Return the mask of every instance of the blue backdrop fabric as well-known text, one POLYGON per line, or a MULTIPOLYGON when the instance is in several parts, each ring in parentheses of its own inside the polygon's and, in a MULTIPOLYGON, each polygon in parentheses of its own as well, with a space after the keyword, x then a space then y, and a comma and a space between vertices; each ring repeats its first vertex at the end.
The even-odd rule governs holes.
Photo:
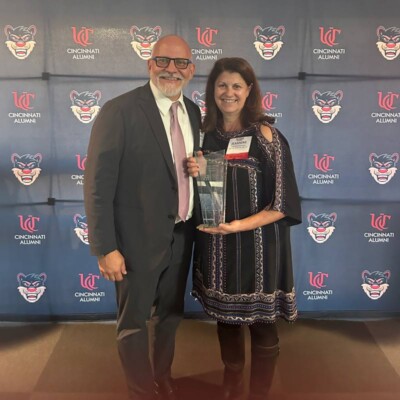
MULTIPOLYGON (((3 28, 3 43, 0 47, 0 171, 2 186, 0 193, 0 249, 2 255, 0 289, 0 320, 64 319, 73 318, 109 318, 115 315, 114 286, 99 276, 96 259, 90 256, 82 191, 88 140, 94 119, 106 101, 147 82, 147 63, 152 47, 160 35, 175 33, 183 36, 191 46, 197 73, 184 92, 204 110, 204 94, 207 75, 215 61, 223 57, 239 56, 247 59, 255 69, 261 87, 265 112, 276 117, 276 126, 285 134, 291 145, 303 209, 303 224, 292 228, 292 241, 299 314, 367 316, 400 313, 399 236, 400 232, 399 135, 400 113, 400 2, 393 0, 348 1, 322 2, 314 0, 266 0, 217 2, 209 0, 190 2, 182 0, 139 0, 16 0, 0 2, 0 24, 3 28)), ((202 310, 190 295, 191 281, 189 277, 185 312, 190 313, 202 310)))

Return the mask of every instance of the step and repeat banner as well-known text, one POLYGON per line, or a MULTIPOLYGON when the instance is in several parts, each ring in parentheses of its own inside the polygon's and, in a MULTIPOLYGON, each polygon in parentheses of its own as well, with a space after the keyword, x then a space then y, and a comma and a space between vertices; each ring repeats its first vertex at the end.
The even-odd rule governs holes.
MULTIPOLYGON (((181 35, 190 43, 197 74, 184 91, 205 112, 204 97, 206 78, 214 62, 223 57, 238 56, 246 58, 254 67, 261 85, 265 112, 276 117, 276 126, 285 134, 291 145, 303 208, 303 224, 293 228, 292 243, 299 311, 302 315, 351 316, 387 315, 400 313, 400 176, 397 172, 400 154, 400 2, 383 0, 322 2, 314 0, 265 0, 217 2, 210 0, 199 2, 155 0, 151 2, 140 0, 1 0, 0 5, 1 42, 0 47, 0 163, 1 185, 0 195, 1 241, 0 320, 19 320, 84 318, 112 318, 115 314, 114 286, 99 276, 96 259, 89 255, 88 232, 83 202, 83 188, 87 145, 93 122, 105 101, 147 82, 147 64, 152 48, 161 35, 175 33, 181 35)), ((190 296, 191 279, 188 280, 186 313, 198 312, 202 309, 190 296)))

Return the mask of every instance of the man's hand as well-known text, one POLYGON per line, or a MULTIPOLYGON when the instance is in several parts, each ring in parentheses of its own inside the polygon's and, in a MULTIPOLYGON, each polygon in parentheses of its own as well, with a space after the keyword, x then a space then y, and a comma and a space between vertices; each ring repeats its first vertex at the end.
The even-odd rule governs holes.
POLYGON ((98 257, 98 264, 101 275, 106 279, 112 281, 123 281, 123 275, 127 274, 124 257, 122 255, 117 249, 103 256, 98 257))

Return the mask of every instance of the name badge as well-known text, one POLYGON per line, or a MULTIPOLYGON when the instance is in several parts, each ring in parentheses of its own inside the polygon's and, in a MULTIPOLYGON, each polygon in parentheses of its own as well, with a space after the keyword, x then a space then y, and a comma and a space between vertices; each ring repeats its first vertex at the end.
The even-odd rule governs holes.
POLYGON ((252 138, 251 136, 245 136, 247 137, 234 138, 230 139, 226 153, 225 158, 228 159, 247 159, 248 157, 250 147, 252 138))

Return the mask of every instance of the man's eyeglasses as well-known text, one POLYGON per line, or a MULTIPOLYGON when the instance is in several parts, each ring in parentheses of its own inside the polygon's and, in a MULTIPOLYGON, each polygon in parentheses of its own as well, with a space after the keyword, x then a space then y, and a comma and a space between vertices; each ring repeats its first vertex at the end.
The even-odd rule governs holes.
POLYGON ((150 59, 156 62, 157 67, 162 68, 167 68, 169 65, 171 60, 173 60, 176 68, 179 69, 185 69, 193 62, 188 59, 184 58, 179 58, 159 57, 154 57, 150 59))

